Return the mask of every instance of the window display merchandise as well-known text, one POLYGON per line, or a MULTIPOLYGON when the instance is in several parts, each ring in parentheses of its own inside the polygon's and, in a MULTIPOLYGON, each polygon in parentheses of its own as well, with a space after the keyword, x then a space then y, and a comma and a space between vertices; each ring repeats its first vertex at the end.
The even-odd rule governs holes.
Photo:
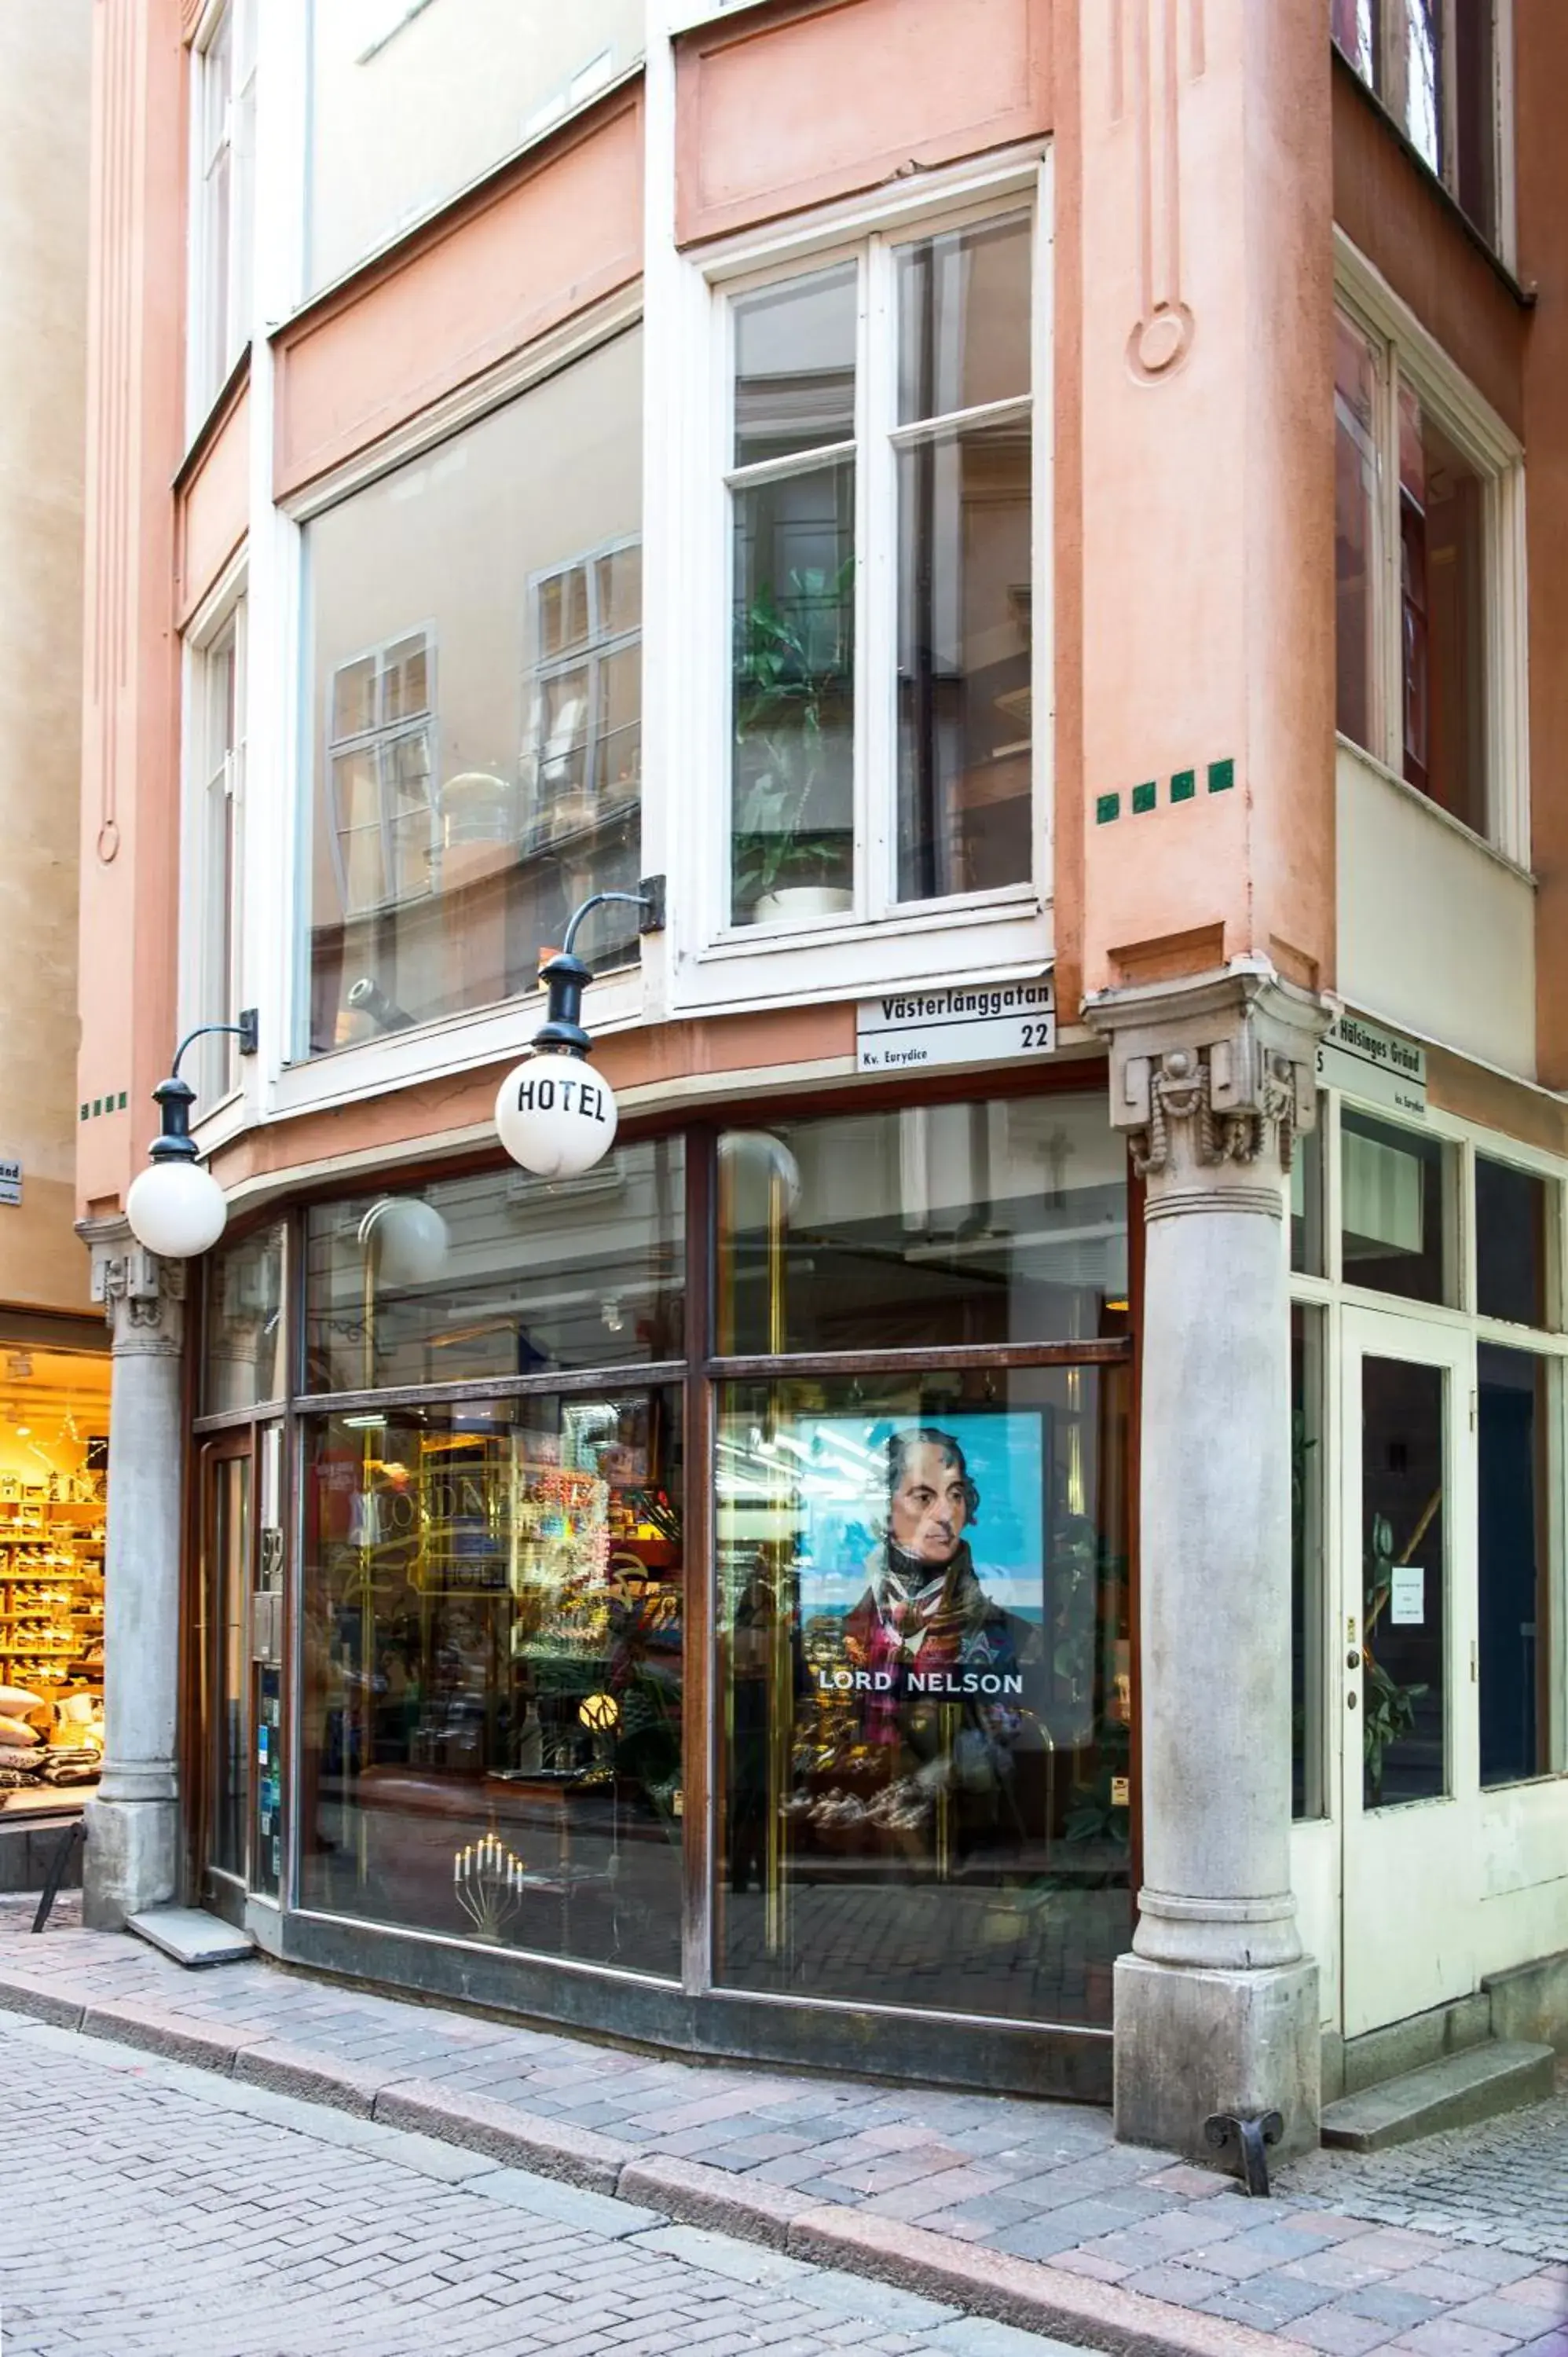
POLYGON ((0 1806, 19 1810, 97 1781, 103 1746, 104 1527, 106 1506, 107 1364, 86 1355, 13 1349, 4 1354, 5 1393, 0 1396, 0 1806))

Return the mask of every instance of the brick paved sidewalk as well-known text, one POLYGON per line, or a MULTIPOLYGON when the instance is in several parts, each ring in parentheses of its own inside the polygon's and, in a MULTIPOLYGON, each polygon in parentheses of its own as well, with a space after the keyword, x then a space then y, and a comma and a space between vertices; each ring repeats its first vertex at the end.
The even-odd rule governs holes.
POLYGON ((1018 2326, 1094 2346, 1259 2357, 1280 2340, 1348 2357, 1391 2347, 1442 2357, 1568 2356, 1568 2097, 1476 2132, 1369 2160, 1322 2153, 1282 2174, 1273 2201, 1248 2201, 1228 2180, 1161 2154, 1115 2145, 1107 2115, 1095 2109, 676 2061, 373 1995, 252 1963, 190 1975, 135 1940, 81 1932, 64 1905, 41 1940, 27 1934, 29 1902, 0 1906, 0 2005, 423 2134, 827 2265, 864 2272, 1018 2326))

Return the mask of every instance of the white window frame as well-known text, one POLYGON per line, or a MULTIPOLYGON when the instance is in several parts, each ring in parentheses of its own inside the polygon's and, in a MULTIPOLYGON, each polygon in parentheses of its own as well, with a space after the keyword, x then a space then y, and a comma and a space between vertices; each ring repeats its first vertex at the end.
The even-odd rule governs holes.
POLYGON ((328 675, 323 716, 323 780, 330 820, 330 855, 346 924, 430 897, 440 889, 440 814, 436 780, 439 774, 437 655, 434 621, 425 619, 342 659, 328 675), (392 836, 397 813, 389 806, 381 757, 399 744, 421 737, 427 748, 426 798, 430 824, 430 866, 427 883, 422 892, 397 892, 392 836), (423 643, 427 698, 419 711, 387 720, 376 717, 369 727, 335 737, 333 725, 337 682, 344 673, 373 661, 377 716, 389 653, 410 647, 417 640, 423 643), (378 808, 376 828, 380 840, 383 891, 380 898, 355 908, 349 906, 349 866, 345 851, 346 834, 365 831, 343 827, 338 797, 335 764, 339 757, 358 752, 374 753, 377 763, 378 808))
MULTIPOLYGON (((227 571, 193 621, 184 641, 182 728, 184 799, 179 980, 180 1035, 203 1024, 233 1023, 245 1002, 246 745, 248 680, 248 601, 243 560, 227 571), (232 678, 225 702, 232 709, 231 737, 220 710, 221 665, 232 663, 232 678)), ((197 1044, 197 1117, 202 1123, 240 1093, 243 1081, 235 1040, 213 1036, 197 1044)))
POLYGON ((188 114, 189 175, 187 315, 187 408, 188 438, 194 438, 251 338, 253 285, 256 56, 256 0, 218 0, 205 10, 191 46, 188 114), (227 26, 230 38, 230 90, 221 122, 213 127, 213 47, 227 26), (215 165, 226 156, 230 188, 227 231, 220 247, 209 186, 215 165), (222 263, 221 297, 216 280, 222 263))
MULTIPOLYGON (((1490 95, 1497 216, 1494 238, 1466 212, 1466 218, 1477 234, 1510 267, 1516 257, 1516 201, 1514 181, 1514 47, 1513 0, 1492 0, 1493 87, 1490 95)), ((1457 204, 1458 110, 1456 79, 1451 65, 1456 45, 1456 0, 1443 0, 1440 72, 1444 102, 1440 132, 1442 168, 1422 162, 1457 204)), ((1403 91, 1406 56, 1398 38, 1399 16, 1394 7, 1384 5, 1380 53, 1373 60, 1370 79, 1345 50, 1339 53, 1406 137, 1403 91)))
POLYGON ((1370 341, 1378 356, 1375 428, 1379 463, 1379 544, 1373 619, 1375 705, 1369 747, 1341 736, 1340 744, 1462 835, 1529 874, 1530 857, 1524 478, 1522 444, 1381 276, 1336 229, 1336 307, 1370 341), (1398 393, 1402 379, 1487 482, 1484 533, 1486 832, 1478 834, 1403 779, 1402 615, 1398 393))
MULTIPOLYGON (((552 751, 542 735, 543 694, 550 682, 579 670, 585 672, 589 681, 584 731, 585 778, 590 791, 603 797, 598 773, 604 740, 598 727, 598 686, 600 667, 607 659, 641 646, 640 612, 637 628, 615 631, 604 627, 598 609, 597 567, 601 561, 643 546, 640 533, 603 543, 527 577, 527 642, 531 654, 523 672, 525 699, 530 710, 528 744, 536 778, 527 832, 518 838, 521 856, 541 849, 543 839, 533 840, 541 802, 537 779, 564 756, 552 751), (545 655, 542 608, 545 587, 578 573, 585 575, 588 627, 584 638, 561 652, 545 655)), ((596 824, 611 814, 607 809, 596 824)), ((640 746, 639 762, 640 801, 640 746)))
MULTIPOLYGON (((649 640, 662 648, 656 618, 666 597, 685 618, 678 689, 658 710, 662 759, 650 742, 646 761, 657 775, 678 759, 681 811, 670 813, 673 942, 671 1003, 714 1012, 770 1001, 848 999, 885 985, 950 978, 956 959, 975 980, 1037 975, 1051 962, 1052 783, 1054 749, 1052 265, 1053 225, 1051 148, 1040 144, 931 176, 918 189, 846 204, 680 259, 671 297, 683 326, 667 388, 650 379, 650 431, 675 443, 683 553, 664 560, 651 545, 646 554, 645 598, 649 640), (897 582, 892 253, 899 243, 1029 210, 1034 217, 1032 556, 1032 876, 999 889, 901 904, 893 899, 892 834, 896 821, 897 582), (856 690, 854 805, 857 845, 857 904, 854 913, 784 926, 731 922, 731 655, 733 296, 855 259, 862 291, 856 393, 856 690), (955 952, 954 931, 974 937, 955 952)), ((825 451, 801 456, 802 467, 824 462, 825 451)))

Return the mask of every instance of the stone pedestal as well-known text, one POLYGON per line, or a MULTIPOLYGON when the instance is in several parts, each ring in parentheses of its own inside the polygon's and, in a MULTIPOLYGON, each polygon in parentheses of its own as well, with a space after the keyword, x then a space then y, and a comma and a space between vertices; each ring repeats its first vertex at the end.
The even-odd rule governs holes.
POLYGON ((1127 1132, 1146 1189, 1140 1486, 1141 1785, 1144 1873, 1133 1954, 1118 1961, 1115 1982, 1116 2128, 1122 2138, 1204 2154, 1203 2125, 1211 2114, 1282 2113, 1286 2151, 1316 2142, 1318 2008, 1316 1968, 1303 1958, 1290 1881, 1291 1596, 1289 1308, 1283 1213, 1294 1136, 1314 1119, 1316 1046, 1328 1011, 1261 965, 1243 963, 1199 979, 1099 994, 1085 1015, 1111 1043, 1112 1122, 1127 1132))
POLYGON ((185 1265, 158 1259, 139 1246, 124 1222, 84 1225, 92 1257, 92 1297, 102 1303, 113 1334, 105 1592, 105 1763, 97 1794, 86 1804, 87 1841, 83 1889, 83 1919, 94 1929, 119 1929, 128 1915, 177 1898, 180 1876, 177 1748, 178 1713, 183 1437, 181 1380, 185 1265))

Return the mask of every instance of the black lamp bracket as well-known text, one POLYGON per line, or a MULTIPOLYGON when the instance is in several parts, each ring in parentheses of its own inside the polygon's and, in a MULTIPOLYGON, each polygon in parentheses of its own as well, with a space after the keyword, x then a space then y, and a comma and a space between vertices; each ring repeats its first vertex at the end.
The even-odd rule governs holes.
POLYGON ((541 968, 540 978, 546 991, 546 1019, 533 1036, 532 1045, 536 1051, 566 1053, 585 1058, 593 1043, 581 1020, 584 991, 591 978, 591 968, 574 952, 577 931, 591 913, 603 905, 617 903, 639 907, 644 913, 638 929, 644 934, 662 930, 665 923, 665 877, 661 875, 642 879, 638 893, 609 891, 591 895, 573 911, 566 926, 562 949, 541 968))
POLYGON ((204 1036, 225 1035, 237 1037, 242 1056, 255 1055, 259 1045, 259 1019, 256 1008, 242 1009, 236 1023, 198 1026, 177 1047, 170 1073, 151 1093, 161 1110, 162 1130, 148 1150, 153 1163, 194 1162, 199 1158, 197 1146, 189 1133, 189 1114, 196 1092, 178 1072, 182 1058, 194 1042, 204 1036))

